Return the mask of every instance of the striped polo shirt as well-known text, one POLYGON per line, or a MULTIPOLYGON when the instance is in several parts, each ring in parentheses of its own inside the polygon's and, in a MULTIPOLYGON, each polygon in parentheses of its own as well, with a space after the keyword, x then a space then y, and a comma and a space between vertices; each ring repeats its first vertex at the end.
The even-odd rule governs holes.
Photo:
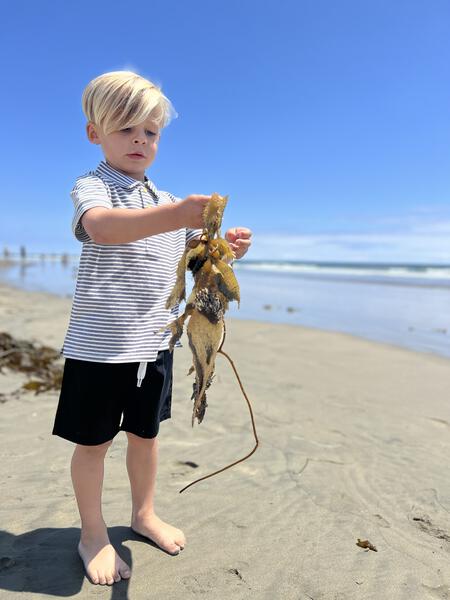
POLYGON ((83 243, 69 324, 62 350, 63 357, 91 361, 113 363, 136 362, 150 362, 155 361, 158 351, 169 348, 170 331, 160 332, 164 327, 178 316, 178 306, 168 310, 164 307, 176 280, 176 269, 187 242, 200 234, 202 230, 181 229, 155 235, 130 243, 109 245, 96 243, 91 239, 81 223, 81 218, 85 211, 93 207, 150 210, 154 207, 178 201, 172 194, 157 189, 147 177, 145 183, 120 173, 105 161, 101 161, 96 169, 78 178, 71 193, 74 206, 72 229, 75 237, 83 243))

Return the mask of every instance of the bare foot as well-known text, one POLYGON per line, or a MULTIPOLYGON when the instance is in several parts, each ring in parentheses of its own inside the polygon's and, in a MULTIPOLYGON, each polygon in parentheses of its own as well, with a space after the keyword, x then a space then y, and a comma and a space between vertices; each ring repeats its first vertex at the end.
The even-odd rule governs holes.
POLYGON ((112 545, 108 542, 104 543, 98 541, 84 542, 79 541, 78 550, 79 554, 84 564, 86 572, 93 584, 110 585, 123 579, 128 579, 131 575, 131 571, 129 567, 119 556, 112 545))
POLYGON ((153 514, 139 518, 135 518, 132 522, 131 529, 141 535, 148 538, 160 547, 160 548, 173 555, 178 554, 184 547, 186 542, 185 537, 182 531, 166 523, 153 514))

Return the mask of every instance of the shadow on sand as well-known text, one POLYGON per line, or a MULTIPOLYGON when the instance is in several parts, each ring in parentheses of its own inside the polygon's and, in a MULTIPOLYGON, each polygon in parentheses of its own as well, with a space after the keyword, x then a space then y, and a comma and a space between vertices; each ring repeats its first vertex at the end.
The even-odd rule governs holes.
MULTIPOLYGON (((76 550, 80 534, 79 528, 40 528, 17 536, 0 529, 0 590, 7 590, 11 592, 30 592, 62 597, 74 596, 80 592, 85 575, 83 565, 76 550)), ((116 526, 108 529, 111 542, 125 562, 132 568, 132 559, 130 550, 122 543, 129 540, 144 540, 128 527, 116 526)), ((129 581, 123 580, 109 587, 111 600, 127 600, 129 581)), ((7 597, 14 598, 13 594, 7 597)))

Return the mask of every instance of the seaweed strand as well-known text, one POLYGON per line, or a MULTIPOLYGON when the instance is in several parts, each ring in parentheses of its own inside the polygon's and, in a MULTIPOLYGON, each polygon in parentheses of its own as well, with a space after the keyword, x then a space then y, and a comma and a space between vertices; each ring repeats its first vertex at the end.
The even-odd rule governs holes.
POLYGON ((242 392, 247 403, 251 419, 252 426, 255 442, 255 446, 247 455, 220 469, 214 472, 195 480, 180 490, 179 493, 181 493, 190 487, 199 482, 214 476, 246 460, 252 456, 258 447, 259 443, 252 407, 249 399, 246 393, 236 368, 230 356, 222 350, 224 343, 226 334, 225 323, 223 319, 224 334, 219 348, 217 352, 225 356, 229 362, 235 374, 242 392))

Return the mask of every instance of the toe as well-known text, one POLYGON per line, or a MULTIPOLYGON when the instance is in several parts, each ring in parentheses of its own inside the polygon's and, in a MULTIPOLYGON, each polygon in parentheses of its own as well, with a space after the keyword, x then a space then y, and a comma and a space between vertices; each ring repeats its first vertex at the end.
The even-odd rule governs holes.
POLYGON ((92 572, 88 572, 89 577, 94 585, 99 583, 99 578, 97 570, 92 572))
POLYGON ((184 546, 186 542, 185 536, 182 530, 179 529, 174 527, 171 527, 171 533, 176 544, 180 546, 184 546))
POLYGON ((114 577, 111 575, 107 575, 106 578, 106 584, 108 585, 112 585, 114 582, 114 577))
POLYGON ((99 584, 102 585, 106 585, 106 578, 104 574, 99 574, 99 584))
POLYGON ((183 536, 179 536, 181 537, 177 537, 174 539, 175 543, 183 549, 185 545, 185 540, 183 536))
POLYGON ((119 573, 116 573, 114 576, 114 582, 118 583, 121 579, 121 577, 119 573))
POLYGON ((171 554, 175 555, 179 554, 180 550, 180 546, 175 543, 170 543, 172 544, 168 544, 167 549, 171 554))

